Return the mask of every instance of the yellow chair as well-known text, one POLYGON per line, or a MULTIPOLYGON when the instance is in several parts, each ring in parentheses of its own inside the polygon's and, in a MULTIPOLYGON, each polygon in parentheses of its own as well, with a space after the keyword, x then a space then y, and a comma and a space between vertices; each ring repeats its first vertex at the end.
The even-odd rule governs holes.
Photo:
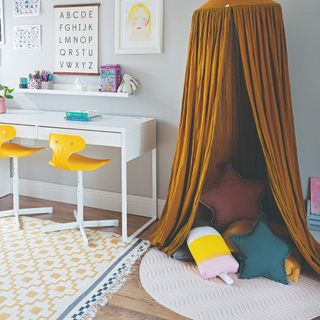
POLYGON ((19 198, 19 185, 18 162, 18 158, 24 158, 30 156, 35 153, 45 148, 30 148, 19 145, 14 143, 9 142, 16 137, 16 131, 14 127, 9 125, 0 125, 0 158, 8 158, 13 159, 13 210, 3 211, 0 212, 0 218, 4 217, 15 216, 17 228, 20 230, 19 215, 28 215, 43 214, 52 213, 52 208, 36 208, 20 209, 19 198))
POLYGON ((52 159, 50 163, 53 167, 64 170, 74 171, 78 171, 77 196, 77 210, 74 212, 75 222, 60 224, 55 224, 42 227, 42 232, 50 232, 74 229, 79 229, 80 231, 85 245, 88 245, 88 240, 84 228, 89 227, 105 227, 118 226, 120 221, 116 220, 84 221, 83 198, 83 171, 93 171, 100 168, 112 160, 98 160, 89 158, 76 153, 84 150, 86 143, 81 137, 68 135, 55 134, 51 134, 49 141, 50 146, 53 151, 52 159))

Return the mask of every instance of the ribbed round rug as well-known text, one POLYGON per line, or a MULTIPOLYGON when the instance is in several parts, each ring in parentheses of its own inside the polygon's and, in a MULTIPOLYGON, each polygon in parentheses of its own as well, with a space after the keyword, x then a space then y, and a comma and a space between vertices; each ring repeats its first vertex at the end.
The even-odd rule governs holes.
POLYGON ((144 256, 140 268, 140 277, 142 285, 149 295, 162 305, 175 312, 188 318, 196 320, 310 320, 320 315, 320 282, 313 275, 302 275, 299 282, 288 285, 280 284, 264 278, 249 280, 240 280, 236 278, 234 286, 227 286, 219 280, 206 281, 201 278, 195 266, 191 263, 180 262, 168 257, 157 249, 152 249, 144 256))

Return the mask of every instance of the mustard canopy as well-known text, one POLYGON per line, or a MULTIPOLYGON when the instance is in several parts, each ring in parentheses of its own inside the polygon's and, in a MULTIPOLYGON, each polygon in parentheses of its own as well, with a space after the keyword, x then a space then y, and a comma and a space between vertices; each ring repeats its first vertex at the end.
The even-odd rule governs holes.
POLYGON ((178 138, 166 204, 162 216, 151 237, 152 244, 158 246, 170 256, 183 244, 191 229, 199 210, 199 201, 202 191, 218 181, 223 164, 231 162, 242 175, 248 178, 265 178, 269 183, 269 191, 266 197, 265 210, 283 220, 297 246, 310 266, 320 275, 320 246, 310 234, 307 224, 298 163, 290 87, 286 41, 281 6, 274 1, 266 0, 212 0, 196 11, 193 16, 178 138))

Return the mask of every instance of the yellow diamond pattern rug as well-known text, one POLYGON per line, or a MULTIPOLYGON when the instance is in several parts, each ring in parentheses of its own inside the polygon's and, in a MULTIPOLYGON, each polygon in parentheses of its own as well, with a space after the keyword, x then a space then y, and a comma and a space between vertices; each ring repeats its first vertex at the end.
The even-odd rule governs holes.
POLYGON ((105 305, 111 294, 118 290, 131 270, 134 263, 149 248, 149 242, 136 239, 129 244, 122 243, 119 235, 100 231, 95 229, 86 229, 90 246, 89 248, 84 247, 79 231, 74 230, 45 234, 40 232, 41 226, 51 223, 40 219, 21 217, 21 230, 17 231, 13 218, 1 218, 0 224, 0 320, 70 319, 75 320, 93 318, 101 306, 105 305))

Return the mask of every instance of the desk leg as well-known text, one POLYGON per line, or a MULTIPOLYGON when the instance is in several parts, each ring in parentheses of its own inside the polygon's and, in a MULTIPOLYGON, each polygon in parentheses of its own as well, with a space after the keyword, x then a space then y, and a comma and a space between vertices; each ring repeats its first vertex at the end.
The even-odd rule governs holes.
POLYGON ((155 147, 152 151, 152 202, 153 206, 152 207, 152 217, 153 219, 157 219, 158 218, 157 191, 157 150, 155 147))
POLYGON ((3 197, 9 194, 10 194, 10 159, 6 159, 2 158, 4 159, 0 159, 0 182, 1 180, 0 187, 0 197, 3 197))
POLYGON ((122 136, 124 143, 122 143, 121 154, 121 197, 122 219, 122 242, 126 243, 130 242, 128 240, 127 219, 127 158, 126 151, 125 134, 122 135, 122 136))

